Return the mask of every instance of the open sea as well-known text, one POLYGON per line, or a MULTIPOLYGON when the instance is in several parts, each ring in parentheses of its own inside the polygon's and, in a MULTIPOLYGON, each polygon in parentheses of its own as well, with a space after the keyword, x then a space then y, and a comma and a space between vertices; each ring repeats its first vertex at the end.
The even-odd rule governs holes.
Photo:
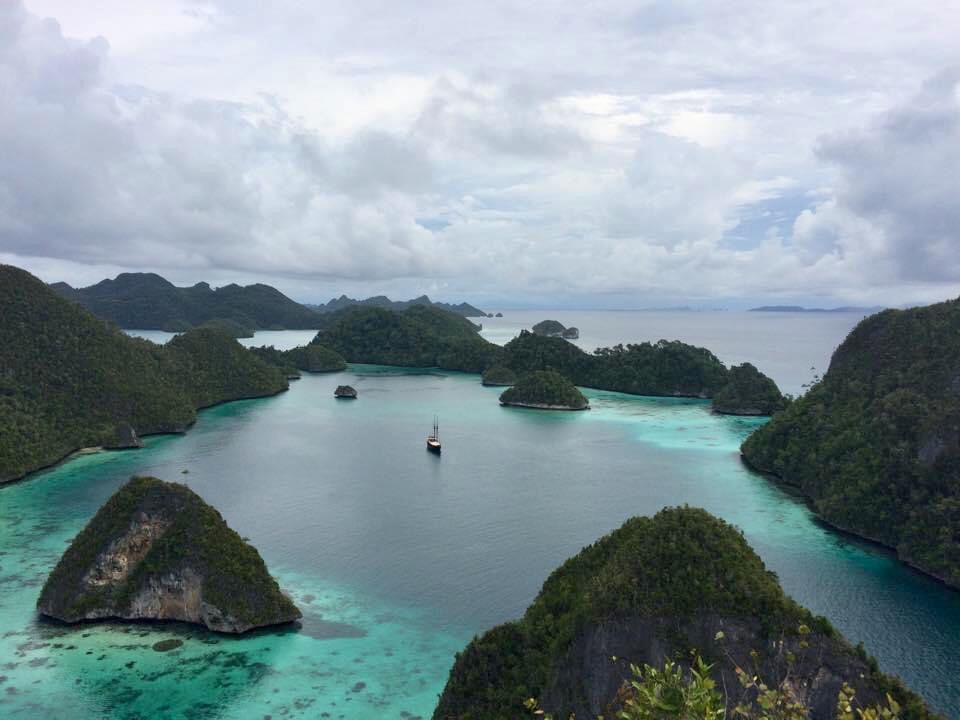
MULTIPOLYGON (((832 621, 852 642, 862 641, 885 670, 899 675, 949 717, 960 717, 960 594, 908 569, 883 551, 820 526, 802 502, 741 465, 738 445, 762 420, 713 415, 705 401, 638 397, 587 389, 592 411, 558 414, 498 406, 498 389, 482 387, 476 375, 353 365, 344 373, 306 376, 274 398, 232 403, 202 412, 197 425, 185 435, 151 437, 143 450, 93 453, 0 489, 0 718, 151 718, 398 718, 429 718, 456 653, 477 633, 521 614, 555 566, 629 517, 684 503, 700 506, 737 525, 794 598, 832 621), (302 627, 229 637, 175 624, 61 625, 38 618, 33 607, 43 581, 68 543, 106 499, 133 473, 185 482, 222 513, 230 525, 254 544, 304 613, 302 627), (435 413, 439 415, 444 454, 435 458, 423 446, 435 413), (353 384, 361 396, 354 402, 333 399, 336 384, 353 384), (154 651, 153 644, 174 637, 185 644, 169 652, 154 651)), ((850 314, 775 314, 708 312, 504 312, 505 317, 482 319, 485 337, 499 343, 544 317, 580 327, 582 347, 667 338, 707 346, 727 363, 750 360, 788 392, 799 393, 815 371, 825 372, 833 349, 860 318, 850 314)), ((290 347, 310 340, 312 331, 263 332, 244 343, 290 347)), ((138 333, 163 342, 163 333, 138 333)))

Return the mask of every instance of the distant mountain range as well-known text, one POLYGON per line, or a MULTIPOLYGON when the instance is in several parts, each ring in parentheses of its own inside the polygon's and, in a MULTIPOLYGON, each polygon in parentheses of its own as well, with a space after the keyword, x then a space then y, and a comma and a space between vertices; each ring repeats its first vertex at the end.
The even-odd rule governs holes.
POLYGON ((75 288, 64 282, 53 283, 49 286, 63 297, 75 301, 99 317, 113 322, 122 328, 179 332, 212 321, 228 321, 251 330, 318 329, 325 324, 325 314, 357 305, 382 307, 398 311, 417 305, 433 307, 467 317, 485 317, 484 312, 466 303, 455 304, 435 303, 426 295, 407 301, 392 301, 383 295, 357 301, 344 295, 322 305, 307 305, 296 302, 273 287, 262 284, 243 286, 232 284, 214 289, 206 281, 187 287, 176 286, 161 276, 153 273, 122 273, 112 280, 107 279, 86 288, 75 288))
POLYGON ((847 306, 831 308, 808 308, 800 306, 784 305, 774 305, 772 306, 763 306, 755 308, 751 308, 749 312, 779 312, 802 313, 861 313, 872 314, 880 311, 886 308, 879 306, 862 307, 858 306, 847 306))
POLYGON ((188 287, 178 287, 155 273, 124 273, 111 280, 107 279, 89 287, 76 289, 65 283, 54 283, 50 287, 62 296, 77 302, 99 317, 112 321, 122 328, 181 331, 215 319, 230 320, 250 329, 317 329, 321 323, 316 313, 291 299, 273 287, 261 284, 242 286, 232 284, 216 289, 204 282, 188 287))
POLYGON ((394 301, 383 295, 375 296, 362 300, 355 299, 342 295, 338 298, 331 299, 327 304, 313 305, 309 304, 305 306, 320 313, 333 312, 357 305, 382 307, 393 310, 401 311, 413 306, 423 306, 434 307, 452 312, 465 317, 486 317, 487 313, 467 303, 452 304, 432 301, 426 294, 407 301, 394 301))

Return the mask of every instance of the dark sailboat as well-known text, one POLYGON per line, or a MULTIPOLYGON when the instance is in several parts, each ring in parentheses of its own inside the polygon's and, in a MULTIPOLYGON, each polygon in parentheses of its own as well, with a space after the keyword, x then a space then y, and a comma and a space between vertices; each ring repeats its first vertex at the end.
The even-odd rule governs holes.
POLYGON ((432 434, 428 436, 426 442, 428 451, 438 454, 441 454, 441 444, 439 438, 438 421, 436 417, 434 419, 433 430, 432 434))

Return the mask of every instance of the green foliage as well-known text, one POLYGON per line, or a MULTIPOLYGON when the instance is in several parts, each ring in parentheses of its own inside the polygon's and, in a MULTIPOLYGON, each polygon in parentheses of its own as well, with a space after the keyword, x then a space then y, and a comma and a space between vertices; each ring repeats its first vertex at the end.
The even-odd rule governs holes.
POLYGON ((520 377, 514 385, 502 393, 500 397, 500 403, 510 405, 526 405, 559 407, 573 409, 583 409, 588 407, 588 402, 584 395, 568 380, 557 372, 551 371, 535 371, 520 377))
POLYGON ((479 372, 489 365, 500 349, 477 336, 477 326, 461 316, 433 307, 417 305, 400 312, 369 306, 355 306, 333 314, 329 326, 319 332, 313 343, 324 345, 352 362, 421 367, 441 367, 448 369, 479 372))
POLYGON ((674 718, 686 720, 711 720, 724 717, 726 710, 724 698, 716 688, 716 684, 710 676, 710 667, 697 655, 688 673, 681 665, 671 661, 666 661, 662 670, 646 665, 641 669, 633 664, 631 668, 634 678, 630 683, 630 692, 617 716, 621 720, 670 720, 674 718))
POLYGON ((902 718, 931 718, 922 701, 897 682, 873 669, 828 624, 790 599, 737 529, 697 508, 667 508, 651 518, 631 518, 619 529, 587 547, 552 573, 521 620, 500 626, 475 639, 457 657, 433 718, 485 719, 522 717, 534 698, 542 698, 554 679, 568 689, 591 683, 593 642, 603 642, 588 631, 639 618, 654 647, 662 647, 669 661, 662 670, 644 669, 628 694, 609 701, 623 706, 622 720, 638 718, 708 718, 719 709, 730 714, 739 707, 750 719, 800 720, 787 682, 810 683, 826 664, 832 673, 845 672, 872 697, 888 693, 904 707, 902 718), (712 667, 698 660, 683 632, 705 622, 740 628, 737 642, 727 641, 721 631, 704 650, 716 657, 712 667), (717 677, 729 677, 722 700, 714 693, 717 677), (733 671, 743 684, 740 695, 733 694, 733 671), (776 677, 761 683, 764 670, 776 677), (585 657, 573 649, 592 648, 585 657), (749 674, 740 669, 755 663, 749 674), (753 646, 762 650, 746 655, 753 646))
POLYGON ((235 320, 223 318, 213 318, 203 323, 197 327, 215 330, 234 338, 249 338, 254 336, 254 329, 248 326, 243 325, 235 320))
POLYGON ((75 304, 64 299, 27 272, 11 266, 0 266, 0 409, 0 482, 12 480, 59 460, 77 449, 111 442, 120 424, 127 423, 141 435, 159 432, 182 431, 196 419, 195 408, 226 400, 275 393, 287 386, 282 376, 247 352, 235 341, 213 331, 193 330, 163 346, 127 336, 75 304))
POLYGON ((147 273, 123 273, 113 280, 104 280, 88 288, 74 289, 60 283, 52 287, 66 298, 80 303, 97 316, 115 323, 124 328, 145 329, 160 329, 178 332, 204 323, 215 318, 233 321, 246 328, 314 329, 320 326, 320 316, 267 285, 257 284, 244 287, 233 284, 215 290, 205 283, 199 283, 191 287, 177 287, 158 275, 147 273))
MULTIPOLYGON (((591 355, 559 337, 547 337, 524 331, 502 348, 479 337, 471 321, 434 307, 414 306, 400 313, 379 307, 355 306, 323 316, 325 324, 314 341, 332 349, 351 362, 440 368, 478 373, 494 367, 506 367, 518 376, 536 371, 553 370, 570 379, 575 385, 642 395, 712 398, 727 382, 729 370, 708 350, 677 342, 644 343, 599 349, 591 355)), ((761 400, 773 405, 780 396, 774 383, 757 371, 749 386, 762 388, 761 400)), ((741 396, 750 398, 747 387, 737 392, 741 396)))
POLYGON ((743 415, 771 415, 785 407, 786 401, 774 382, 748 362, 729 368, 727 383, 713 397, 713 407, 716 412, 743 415))
MULTIPOLYGON (((519 374, 536 370, 556 370, 579 386, 643 395, 664 396, 713 397, 727 384, 729 370, 708 350, 676 341, 661 340, 656 343, 641 343, 597 349, 593 354, 586 354, 575 345, 557 337, 544 337, 523 331, 504 347, 504 364, 519 374)), ((759 375, 772 385, 772 381, 759 375)))
POLYGON ((761 617, 771 632, 814 621, 810 614, 784 595, 775 578, 735 528, 697 508, 666 508, 653 517, 630 518, 622 527, 584 549, 552 573, 521 621, 500 627, 474 641, 456 661, 434 718, 484 718, 517 717, 525 698, 542 696, 551 667, 565 652, 578 632, 588 626, 630 616, 690 618, 704 614, 734 617, 761 617))
POLYGON ((960 300, 909 310, 888 310, 861 321, 838 349, 824 378, 745 441, 742 448, 746 461, 800 488, 827 522, 893 547, 901 558, 955 586, 960 584, 960 300))
POLYGON ((511 369, 499 366, 484 369, 481 378, 483 385, 511 385, 515 383, 517 379, 516 375, 511 369))
POLYGON ((306 346, 297 347, 284 352, 284 357, 296 368, 307 372, 318 373, 340 371, 346 369, 346 362, 341 355, 330 349, 318 344, 313 343, 306 346))
POLYGON ((298 617, 299 613, 271 576, 258 552, 227 526, 220 514, 185 486, 146 477, 134 478, 110 498, 72 543, 45 583, 38 602, 39 607, 65 619, 78 619, 91 610, 105 609, 117 616, 128 614, 130 603, 140 589, 161 581, 163 576, 191 571, 201 577, 203 600, 243 622, 255 626, 298 617), (145 518, 168 526, 154 541, 145 554, 122 580, 93 589, 82 579, 110 543, 124 535, 134 523, 145 518))
POLYGON ((532 328, 532 332, 537 335, 546 336, 556 336, 562 334, 564 330, 566 330, 565 326, 559 322, 554 320, 545 320, 535 324, 532 328))

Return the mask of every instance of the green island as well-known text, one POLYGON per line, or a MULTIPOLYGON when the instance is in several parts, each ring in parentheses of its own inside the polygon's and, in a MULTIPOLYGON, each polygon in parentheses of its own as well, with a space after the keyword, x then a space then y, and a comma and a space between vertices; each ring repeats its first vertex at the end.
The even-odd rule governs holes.
POLYGON ((960 368, 960 299, 908 310, 887 310, 862 320, 835 351, 827 373, 811 389, 743 442, 742 455, 749 465, 800 489, 821 517, 834 526, 893 548, 902 560, 952 586, 960 588, 960 368))
POLYGON ((149 329, 181 332, 213 320, 230 321, 250 330, 283 329, 314 329, 320 326, 320 315, 289 298, 273 287, 262 284, 243 286, 233 284, 214 289, 204 282, 188 287, 178 287, 155 273, 123 273, 112 279, 106 279, 87 288, 74 288, 65 283, 56 283, 50 286, 63 297, 81 304, 96 316, 108 320, 125 329, 149 329))
POLYGON ((509 386, 515 384, 517 377, 513 370, 500 366, 494 366, 484 370, 481 376, 482 384, 486 386, 509 386))
POLYGON ((67 622, 112 618, 145 620, 176 620, 198 624, 219 632, 241 633, 257 627, 292 622, 302 615, 270 575, 259 553, 227 525, 219 513, 184 485, 169 483, 150 477, 135 477, 115 493, 75 538, 45 582, 37 604, 40 613, 67 622))
POLYGON ((272 346, 254 347, 249 349, 266 362, 280 369, 290 378, 296 378, 300 376, 300 371, 311 373, 323 373, 341 371, 346 369, 346 362, 339 354, 319 344, 311 344, 304 346, 300 346, 286 350, 278 350, 272 346))
POLYGON ((548 370, 531 372, 520 377, 515 384, 500 395, 500 405, 555 410, 584 410, 589 408, 589 404, 585 396, 568 380, 557 372, 548 370))
POLYGON ((652 517, 636 517, 571 558, 551 574, 521 620, 501 625, 476 638, 457 656, 433 719, 487 720, 532 717, 545 712, 556 718, 624 717, 629 718, 714 717, 670 712, 678 696, 645 698, 629 683, 636 674, 630 666, 681 667, 676 680, 683 685, 698 657, 708 666, 709 686, 727 689, 717 712, 742 707, 747 718, 834 718, 842 692, 854 694, 858 708, 887 704, 889 696, 899 707, 899 718, 934 718, 921 699, 895 679, 883 674, 862 649, 851 646, 823 618, 815 616, 784 594, 777 581, 736 528, 697 508, 666 508, 652 517), (762 693, 760 684, 803 709, 795 715, 768 714, 771 697, 762 693), (626 707, 637 714, 618 715, 626 707))
MULTIPOLYGON (((541 370, 556 371, 578 386, 639 395, 712 398, 729 383, 732 373, 711 351, 676 341, 660 341, 601 348, 590 354, 562 338, 539 335, 525 330, 503 347, 491 343, 478 335, 476 325, 465 319, 434 307, 414 306, 400 313, 379 307, 352 307, 329 315, 313 342, 330 348, 351 362, 420 367, 429 367, 478 373, 494 368, 506 368, 518 376, 541 370)), ((756 371, 756 376, 750 376, 748 369, 746 381, 741 381, 742 370, 736 373, 737 390, 731 391, 723 412, 752 414, 757 407, 780 406, 784 401, 772 380, 756 371)))
POLYGON ((79 449, 98 446, 137 447, 138 435, 183 431, 195 421, 197 409, 231 400, 268 396, 288 388, 284 374, 245 349, 231 337, 210 328, 192 330, 176 337, 164 346, 128 336, 75 303, 65 300, 28 272, 4 264, 0 268, 0 305, 4 310, 4 322, 0 323, 0 483, 18 479, 33 471, 57 462, 79 449))
POLYGON ((531 329, 534 334, 549 337, 561 337, 565 339, 575 339, 579 338, 579 332, 578 328, 572 327, 568 328, 558 321, 554 320, 544 320, 535 324, 531 329))
MULTIPOLYGON (((254 328, 242 324, 236 320, 221 318, 214 318, 201 324, 197 327, 217 330, 236 339, 253 337, 255 333, 254 328)), ((187 327, 175 332, 182 332, 191 328, 187 327)))
POLYGON ((435 302, 425 295, 404 301, 394 301, 383 295, 374 296, 361 300, 342 295, 324 304, 307 304, 306 307, 321 313, 330 313, 356 306, 372 306, 401 311, 417 305, 433 307, 465 317, 485 317, 492 316, 466 302, 456 303, 435 302))
POLYGON ((713 410, 722 414, 768 416, 784 408, 788 401, 780 392, 775 383, 749 362, 730 367, 727 382, 713 397, 713 410))

